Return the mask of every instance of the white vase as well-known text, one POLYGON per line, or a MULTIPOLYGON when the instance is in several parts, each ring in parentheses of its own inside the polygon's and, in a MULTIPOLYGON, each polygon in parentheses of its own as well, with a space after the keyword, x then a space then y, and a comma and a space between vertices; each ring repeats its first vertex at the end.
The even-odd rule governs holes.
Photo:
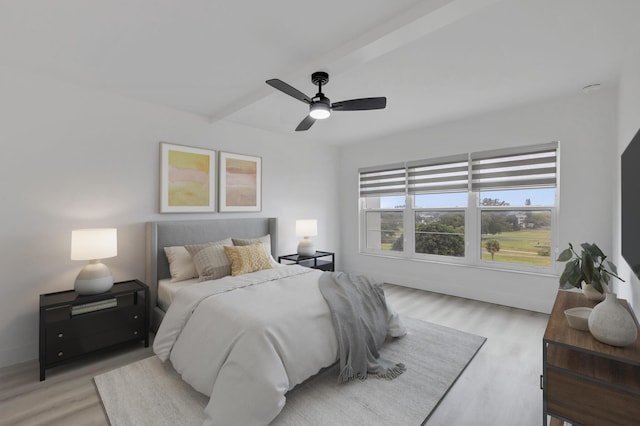
POLYGON ((608 291, 606 284, 602 284, 604 292, 605 293, 601 293, 594 288, 591 284, 583 283, 582 286, 582 292, 588 300, 601 301, 605 299, 605 295, 608 291))
POLYGON ((615 293, 606 293, 605 300, 594 307, 589 317, 588 322, 589 330, 595 339, 607 344, 614 346, 626 346, 635 342, 637 337, 637 327, 633 318, 627 309, 620 304, 615 293))

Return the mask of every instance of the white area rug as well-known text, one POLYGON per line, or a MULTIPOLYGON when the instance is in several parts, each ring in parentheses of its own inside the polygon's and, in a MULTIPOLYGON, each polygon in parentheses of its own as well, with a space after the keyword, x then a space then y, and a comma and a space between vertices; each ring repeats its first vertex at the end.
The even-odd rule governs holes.
MULTIPOLYGON (((337 385, 337 365, 326 369, 289 392, 284 409, 271 424, 279 426, 366 425, 420 425, 426 420, 486 340, 482 337, 441 326, 405 317, 403 319, 410 333, 403 338, 387 343, 380 353, 386 358, 407 365, 407 371, 393 381, 371 377, 364 381, 353 381, 343 385, 337 385)), ((139 425, 201 425, 204 420, 203 410, 208 401, 207 397, 195 391, 183 381, 168 363, 163 364, 154 356, 94 377, 95 383, 112 426, 139 425)))

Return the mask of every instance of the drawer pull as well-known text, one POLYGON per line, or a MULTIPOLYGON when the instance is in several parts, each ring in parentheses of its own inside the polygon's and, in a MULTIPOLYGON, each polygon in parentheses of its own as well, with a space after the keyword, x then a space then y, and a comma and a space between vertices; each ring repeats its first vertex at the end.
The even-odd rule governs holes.
POLYGON ((133 319, 138 319, 138 315, 136 313, 133 317, 133 319))
POLYGON ((60 338, 64 337, 64 334, 62 333, 58 333, 57 337, 60 338))
POLYGON ((61 351, 59 352, 58 352, 57 356, 59 357, 63 356, 63 352, 61 351))
POLYGON ((133 334, 136 335, 138 334, 138 331, 134 331, 133 334))

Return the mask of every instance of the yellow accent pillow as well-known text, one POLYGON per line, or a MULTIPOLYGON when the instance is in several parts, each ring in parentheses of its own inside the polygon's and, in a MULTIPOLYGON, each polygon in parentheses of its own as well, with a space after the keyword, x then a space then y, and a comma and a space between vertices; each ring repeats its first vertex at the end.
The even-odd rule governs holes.
POLYGON ((265 269, 271 269, 272 267, 269 256, 267 254, 262 242, 261 243, 244 246, 224 246, 225 253, 231 263, 231 275, 235 276, 265 269))

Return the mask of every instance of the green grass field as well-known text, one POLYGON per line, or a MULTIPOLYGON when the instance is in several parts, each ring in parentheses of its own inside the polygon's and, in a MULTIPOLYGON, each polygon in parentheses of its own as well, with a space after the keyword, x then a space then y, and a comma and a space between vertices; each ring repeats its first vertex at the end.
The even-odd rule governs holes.
POLYGON ((550 228, 540 228, 538 229, 528 229, 519 231, 505 232, 494 235, 483 235, 482 240, 482 260, 491 260, 491 254, 485 249, 485 242, 490 239, 495 239, 499 241, 500 245, 500 251, 495 254, 493 260, 497 262, 516 263, 537 266, 551 266, 551 258, 550 254, 544 256, 538 253, 544 251, 550 253, 551 237, 551 232, 550 228))
MULTIPOLYGON (((550 254, 551 236, 551 232, 550 228, 540 228, 538 229, 524 229, 520 231, 503 232, 495 235, 483 235, 482 240, 482 260, 492 261, 491 255, 485 248, 486 241, 490 239, 495 239, 499 241, 500 245, 500 251, 495 254, 493 259, 495 262, 514 263, 535 266, 551 266, 551 255, 541 255, 540 252, 545 251, 550 254)), ((392 244, 390 243, 381 243, 381 250, 392 250, 392 244)))

